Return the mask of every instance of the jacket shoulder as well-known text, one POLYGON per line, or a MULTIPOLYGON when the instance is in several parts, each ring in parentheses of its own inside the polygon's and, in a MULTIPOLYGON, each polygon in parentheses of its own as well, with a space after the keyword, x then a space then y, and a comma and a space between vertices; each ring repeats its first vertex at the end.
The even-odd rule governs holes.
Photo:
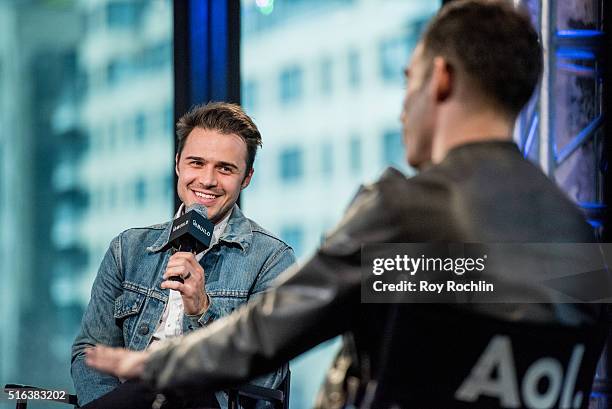
POLYGON ((132 234, 137 235, 144 235, 148 234, 162 231, 167 228, 170 223, 168 220, 168 222, 160 223, 142 227, 134 227, 123 230, 120 235, 132 234))
POLYGON ((171 222, 170 221, 162 223, 154 224, 149 226, 141 227, 137 227, 129 228, 121 232, 116 238, 122 241, 126 241, 133 242, 142 243, 145 248, 155 242, 159 237, 162 232, 168 227, 171 222))
POLYGON ((251 219, 247 218, 248 222, 249 222, 254 239, 262 240, 270 245, 276 245, 280 247, 291 247, 277 236, 261 226, 257 223, 251 219))
POLYGON ((371 183, 362 185, 357 192, 350 204, 365 202, 375 203, 379 206, 383 206, 389 210, 393 209, 398 210, 395 207, 399 205, 407 198, 414 200, 422 196, 418 193, 424 189, 427 183, 423 183, 421 174, 411 177, 407 176, 401 171, 393 167, 387 167, 377 180, 371 183))

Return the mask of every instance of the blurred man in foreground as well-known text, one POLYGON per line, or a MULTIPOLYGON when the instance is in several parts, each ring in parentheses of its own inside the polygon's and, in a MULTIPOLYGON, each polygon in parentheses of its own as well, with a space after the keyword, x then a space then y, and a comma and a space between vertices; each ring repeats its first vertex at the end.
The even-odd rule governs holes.
POLYGON ((242 381, 263 372, 336 335, 350 331, 355 340, 360 385, 349 389, 344 406, 452 408, 586 407, 595 364, 603 343, 603 328, 599 323, 599 311, 570 304, 551 304, 532 297, 528 287, 524 289, 525 304, 361 304, 361 246, 373 243, 416 243, 431 242, 472 243, 561 242, 580 243, 593 241, 592 231, 575 206, 541 171, 524 159, 511 138, 514 121, 534 91, 542 69, 542 54, 536 33, 527 16, 505 1, 454 1, 443 8, 428 26, 406 71, 408 85, 401 119, 408 162, 423 171, 410 179, 393 169, 387 170, 377 182, 362 189, 328 239, 308 262, 283 274, 273 289, 231 316, 149 354, 99 347, 88 351, 86 363, 119 376, 136 377, 162 391, 186 387, 212 389, 242 381))

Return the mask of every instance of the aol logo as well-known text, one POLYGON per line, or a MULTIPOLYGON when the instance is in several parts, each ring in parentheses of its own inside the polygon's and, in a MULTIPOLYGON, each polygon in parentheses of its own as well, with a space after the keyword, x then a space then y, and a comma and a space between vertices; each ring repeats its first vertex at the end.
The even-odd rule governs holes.
POLYGON ((475 402, 482 396, 497 398, 502 408, 521 408, 521 397, 525 407, 532 409, 546 409, 556 407, 557 401, 559 409, 571 409, 580 408, 584 394, 580 391, 574 392, 577 374, 580 366, 584 351, 584 345, 580 344, 575 345, 570 359, 567 372, 564 379, 562 364, 556 359, 549 357, 543 357, 532 363, 527 370, 520 384, 520 394, 513 355, 511 341, 508 336, 496 335, 491 340, 473 368, 469 376, 455 392, 455 399, 467 402, 475 402), (547 380, 547 387, 545 391, 538 390, 538 385, 543 379, 547 380))

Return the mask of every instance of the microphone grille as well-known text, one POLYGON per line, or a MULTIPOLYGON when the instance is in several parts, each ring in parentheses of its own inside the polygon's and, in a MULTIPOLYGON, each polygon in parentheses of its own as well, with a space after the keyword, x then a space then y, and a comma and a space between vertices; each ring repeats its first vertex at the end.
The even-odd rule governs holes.
POLYGON ((186 212, 185 210, 186 213, 192 210, 196 211, 197 212, 205 218, 208 218, 207 213, 207 209, 204 205, 197 203, 195 203, 187 207, 186 212))

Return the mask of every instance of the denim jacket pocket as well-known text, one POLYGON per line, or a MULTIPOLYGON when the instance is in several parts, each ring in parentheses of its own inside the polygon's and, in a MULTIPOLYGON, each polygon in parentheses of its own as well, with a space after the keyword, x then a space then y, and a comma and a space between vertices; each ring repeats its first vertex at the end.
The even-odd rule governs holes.
POLYGON ((144 294, 124 289, 123 293, 115 300, 114 309, 114 317, 117 325, 123 328, 124 338, 133 333, 134 326, 146 298, 144 294))

